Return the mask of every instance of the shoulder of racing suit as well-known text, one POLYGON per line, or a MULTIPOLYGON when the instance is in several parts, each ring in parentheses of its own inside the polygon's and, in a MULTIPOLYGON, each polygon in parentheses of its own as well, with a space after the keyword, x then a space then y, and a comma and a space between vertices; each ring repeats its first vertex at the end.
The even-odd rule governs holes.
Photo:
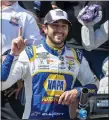
MULTIPOLYGON (((35 60, 33 59, 35 59, 37 55, 37 51, 39 51, 41 53, 42 52, 46 52, 46 53, 49 51, 45 51, 43 45, 44 44, 40 44, 38 45, 34 46, 36 45, 27 46, 25 49, 26 52, 30 62, 33 61, 35 60)), ((65 52, 66 52, 68 53, 72 52, 75 58, 76 59, 81 63, 83 56, 83 51, 84 50, 75 48, 67 47, 65 45, 65 52)), ((69 54, 69 55, 70 55, 71 54, 69 54)))

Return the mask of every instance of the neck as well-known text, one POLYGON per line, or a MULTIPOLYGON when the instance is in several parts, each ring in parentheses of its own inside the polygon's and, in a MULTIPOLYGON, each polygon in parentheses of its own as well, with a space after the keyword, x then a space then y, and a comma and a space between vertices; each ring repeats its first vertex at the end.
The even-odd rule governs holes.
POLYGON ((64 43, 59 44, 55 44, 52 42, 50 41, 52 40, 46 39, 46 43, 51 47, 59 49, 62 49, 64 47, 64 43))

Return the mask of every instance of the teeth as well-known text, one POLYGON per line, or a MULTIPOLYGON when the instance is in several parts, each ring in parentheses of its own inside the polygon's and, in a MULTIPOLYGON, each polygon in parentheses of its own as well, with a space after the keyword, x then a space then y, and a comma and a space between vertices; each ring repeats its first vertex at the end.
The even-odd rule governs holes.
POLYGON ((58 34, 56 35, 61 37, 62 35, 63 34, 58 34))

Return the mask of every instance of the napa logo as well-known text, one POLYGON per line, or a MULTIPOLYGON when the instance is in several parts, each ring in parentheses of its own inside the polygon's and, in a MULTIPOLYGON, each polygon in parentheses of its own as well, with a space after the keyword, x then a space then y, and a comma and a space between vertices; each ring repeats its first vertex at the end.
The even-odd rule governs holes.
POLYGON ((44 86, 45 90, 47 93, 47 95, 52 96, 59 96, 65 91, 66 87, 66 83, 65 79, 63 75, 54 74, 50 74, 46 80, 45 79, 44 86))

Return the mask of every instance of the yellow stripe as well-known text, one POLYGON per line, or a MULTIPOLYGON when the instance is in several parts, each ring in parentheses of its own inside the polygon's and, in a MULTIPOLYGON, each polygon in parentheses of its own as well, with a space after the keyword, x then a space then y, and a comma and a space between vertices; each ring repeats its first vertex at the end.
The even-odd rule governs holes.
MULTIPOLYGON (((46 42, 47 44, 51 49, 61 51, 60 48, 56 48, 50 45, 50 43, 48 41, 46 42)), ((61 49, 62 49, 62 48, 61 47, 61 49)))
POLYGON ((72 47, 72 51, 74 55, 74 58, 78 65, 80 65, 80 62, 78 61, 76 53, 74 49, 72 47))
POLYGON ((33 57, 31 59, 30 57, 30 62, 34 61, 36 58, 36 47, 34 46, 32 46, 33 53, 33 57))
POLYGON ((75 51, 72 47, 73 55, 74 53, 74 58, 78 59, 77 58, 77 56, 75 51))
POLYGON ((65 72, 60 72, 56 73, 58 72, 54 70, 39 70, 35 72, 31 75, 33 76, 39 73, 43 72, 47 73, 45 72, 50 72, 52 75, 52 73, 61 74, 67 74, 73 76, 74 79, 74 74, 73 73, 65 72))
POLYGON ((53 49, 54 50, 60 50, 60 49, 53 47, 49 45, 49 47, 53 49))

